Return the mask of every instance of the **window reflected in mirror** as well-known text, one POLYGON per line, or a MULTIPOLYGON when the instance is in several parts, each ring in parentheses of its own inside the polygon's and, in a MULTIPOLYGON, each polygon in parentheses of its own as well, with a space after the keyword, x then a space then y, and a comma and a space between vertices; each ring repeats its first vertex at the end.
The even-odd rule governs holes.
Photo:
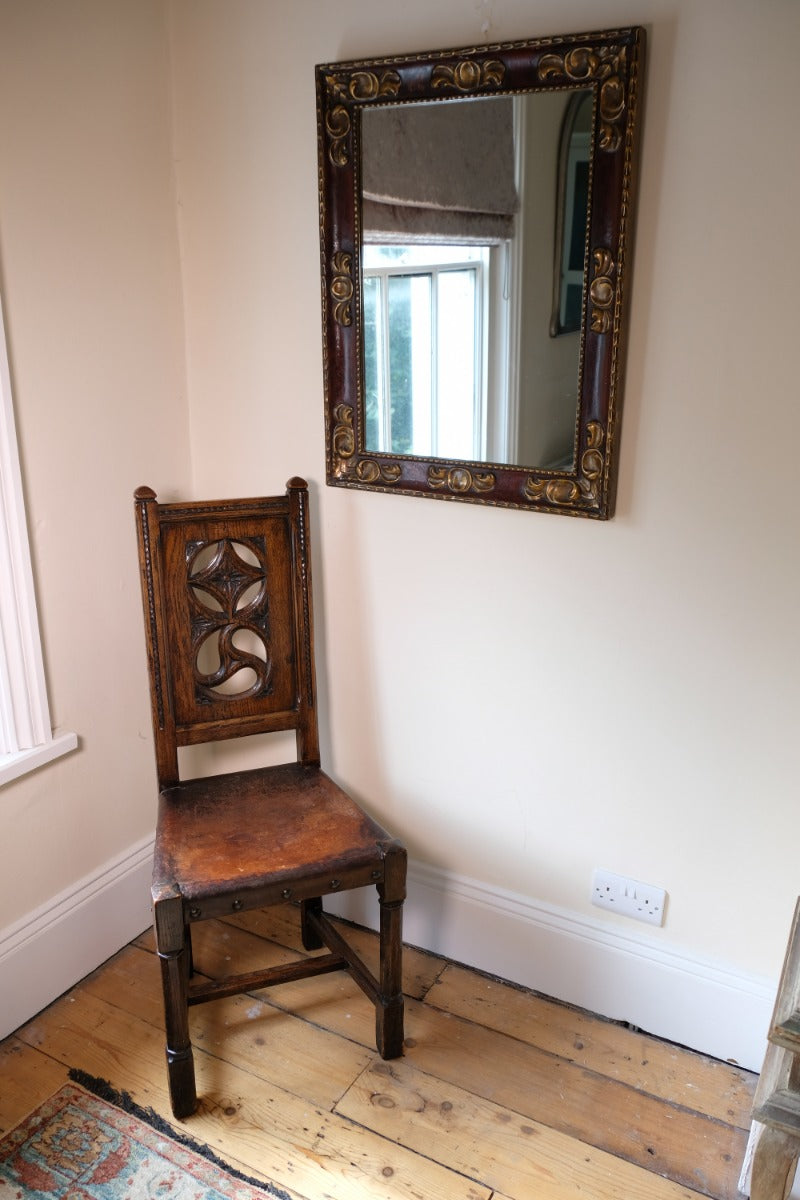
POLYGON ((591 90, 438 104, 411 104, 367 110, 363 117, 363 291, 365 450, 373 452, 563 469, 574 463, 590 174, 592 95, 591 90), (557 316, 548 307, 554 260, 558 270, 557 316))
POLYGON ((364 333, 364 388, 367 449, 398 454, 479 459, 487 455, 485 362, 487 330, 485 294, 489 261, 488 247, 447 244, 365 245, 363 255, 364 333))

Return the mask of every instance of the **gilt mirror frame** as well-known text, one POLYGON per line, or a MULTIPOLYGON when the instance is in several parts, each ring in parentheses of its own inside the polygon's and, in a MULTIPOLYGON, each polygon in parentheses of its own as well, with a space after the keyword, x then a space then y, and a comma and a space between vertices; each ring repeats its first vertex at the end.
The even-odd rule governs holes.
POLYGON ((603 519, 613 516, 618 454, 624 332, 627 318, 644 31, 634 28, 318 66, 316 70, 322 290, 323 353, 328 484, 603 519), (588 89, 593 93, 592 141, 584 268, 574 452, 570 469, 552 469, 377 452, 365 447, 363 341, 361 154, 361 114, 370 106, 588 89))

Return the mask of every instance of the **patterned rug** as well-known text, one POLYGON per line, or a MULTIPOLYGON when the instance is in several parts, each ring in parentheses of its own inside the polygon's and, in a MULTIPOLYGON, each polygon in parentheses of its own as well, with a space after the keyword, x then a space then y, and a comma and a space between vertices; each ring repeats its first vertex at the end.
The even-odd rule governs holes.
POLYGON ((0 1137, 0 1200, 43 1200, 54 1197, 63 1200, 263 1200, 267 1197, 289 1200, 285 1192, 275 1186, 248 1179, 215 1157, 208 1147, 181 1137, 153 1112, 140 1109, 123 1093, 114 1093, 101 1081, 83 1077, 93 1091, 104 1091, 119 1102, 119 1107, 73 1083, 66 1084, 15 1128, 0 1137))

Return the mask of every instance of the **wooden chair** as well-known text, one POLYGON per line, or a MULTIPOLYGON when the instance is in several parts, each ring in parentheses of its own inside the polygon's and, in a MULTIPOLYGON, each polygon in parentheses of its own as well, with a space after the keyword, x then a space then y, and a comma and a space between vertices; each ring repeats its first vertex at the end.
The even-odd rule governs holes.
POLYGON ((375 1006, 377 1051, 387 1060, 402 1054, 401 934, 407 852, 320 769, 315 681, 307 484, 293 477, 284 496, 226 501, 159 504, 152 488, 140 487, 135 502, 157 768, 160 793, 152 891, 156 942, 162 972, 170 1097, 175 1117, 185 1118, 198 1103, 187 1010, 193 1004, 340 969, 348 970, 375 1006), (195 922, 286 902, 298 903, 303 944, 308 951, 327 947, 328 953, 248 974, 192 983, 191 925, 195 922), (178 747, 282 729, 296 731, 297 762, 187 780, 179 777, 178 747), (323 895, 376 884, 380 905, 380 966, 377 980, 322 911, 323 895))

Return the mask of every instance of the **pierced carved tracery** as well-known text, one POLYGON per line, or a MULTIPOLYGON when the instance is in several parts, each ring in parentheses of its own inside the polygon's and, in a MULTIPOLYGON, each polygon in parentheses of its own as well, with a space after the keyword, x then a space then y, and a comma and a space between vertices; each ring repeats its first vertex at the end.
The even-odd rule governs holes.
POLYGON ((260 538, 240 542, 226 538, 213 542, 191 542, 187 547, 187 577, 196 699, 201 703, 237 700, 269 694, 272 671, 267 598, 265 544, 260 538))

